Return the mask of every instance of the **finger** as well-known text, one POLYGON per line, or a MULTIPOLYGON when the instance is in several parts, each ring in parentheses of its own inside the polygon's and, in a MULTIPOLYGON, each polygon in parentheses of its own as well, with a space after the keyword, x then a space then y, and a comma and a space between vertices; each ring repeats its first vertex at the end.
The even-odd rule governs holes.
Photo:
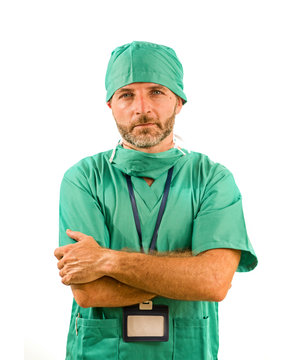
POLYGON ((61 259, 57 264, 57 268, 60 270, 64 267, 64 263, 61 259))
POLYGON ((64 269, 63 269, 59 272, 59 276, 62 278, 66 275, 64 269))
POLYGON ((55 257, 59 260, 61 260, 65 254, 67 254, 68 251, 72 248, 74 244, 70 244, 68 245, 62 246, 56 249, 55 249, 54 253, 55 257))
POLYGON ((69 229, 67 229, 66 232, 69 237, 77 241, 81 241, 87 238, 88 237, 90 236, 87 235, 77 231, 73 231, 69 229))
POLYGON ((63 248, 61 246, 60 248, 56 248, 54 252, 54 256, 59 260, 61 260, 63 258, 64 252, 63 248))
POLYGON ((70 277, 71 276, 67 275, 63 277, 61 281, 64 285, 70 285, 70 277))

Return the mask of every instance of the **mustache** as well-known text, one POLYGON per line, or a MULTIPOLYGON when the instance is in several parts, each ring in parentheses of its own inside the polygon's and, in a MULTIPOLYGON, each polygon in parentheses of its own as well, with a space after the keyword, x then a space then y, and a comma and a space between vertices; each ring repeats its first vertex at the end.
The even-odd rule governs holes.
POLYGON ((131 129, 132 129, 137 126, 140 125, 151 123, 156 124, 160 129, 161 127, 161 126, 159 122, 154 119, 151 118, 146 115, 142 115, 132 124, 131 129))

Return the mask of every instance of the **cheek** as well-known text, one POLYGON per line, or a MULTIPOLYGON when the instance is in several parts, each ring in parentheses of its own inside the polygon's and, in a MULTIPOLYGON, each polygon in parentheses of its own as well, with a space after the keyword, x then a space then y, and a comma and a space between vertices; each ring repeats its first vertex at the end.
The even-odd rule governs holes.
POLYGON ((112 107, 112 111, 114 118, 121 121, 125 121, 128 117, 129 119, 130 111, 130 110, 128 106, 124 104, 117 104, 117 106, 112 107))
POLYGON ((124 131, 124 129, 128 130, 131 121, 131 117, 124 112, 119 110, 117 111, 113 111, 113 115, 116 123, 117 123, 117 126, 120 126, 124 131))
POLYGON ((130 110, 133 104, 132 103, 131 99, 126 99, 124 100, 122 99, 118 100, 115 100, 115 101, 112 107, 113 108, 118 112, 126 112, 130 110))
POLYGON ((170 104, 172 105, 168 106, 170 105, 165 106, 162 108, 162 112, 160 112, 161 115, 162 113, 164 118, 168 118, 172 116, 175 112, 175 105, 170 104))
POLYGON ((165 117, 171 116, 175 111, 177 103, 176 98, 176 97, 171 95, 167 98, 160 98, 158 102, 155 103, 157 110, 160 114, 164 114, 165 117))
POLYGON ((122 121, 123 121, 123 117, 124 117, 123 111, 121 111, 117 108, 118 109, 112 109, 112 113, 114 117, 114 118, 117 122, 122 121))

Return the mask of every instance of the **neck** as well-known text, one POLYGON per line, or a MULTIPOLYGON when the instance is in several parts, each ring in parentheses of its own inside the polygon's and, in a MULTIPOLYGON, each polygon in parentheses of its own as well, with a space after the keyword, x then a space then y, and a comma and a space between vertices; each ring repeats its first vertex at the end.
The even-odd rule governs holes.
POLYGON ((125 140, 123 138, 122 147, 126 149, 130 149, 139 151, 147 153, 157 153, 166 151, 174 147, 173 134, 172 132, 168 137, 166 137, 163 141, 156 145, 148 148, 140 148, 133 145, 129 143, 125 140))

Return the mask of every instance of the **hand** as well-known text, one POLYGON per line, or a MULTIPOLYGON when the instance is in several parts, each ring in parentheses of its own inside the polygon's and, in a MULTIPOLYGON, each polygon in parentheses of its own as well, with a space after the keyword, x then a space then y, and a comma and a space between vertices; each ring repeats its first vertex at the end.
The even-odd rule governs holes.
POLYGON ((60 271, 59 274, 62 279, 62 283, 66 285, 88 283, 104 276, 105 275, 104 266, 107 261, 106 254, 112 250, 102 248, 92 237, 76 231, 67 230, 66 232, 69 237, 79 242, 64 246, 56 249, 54 254, 59 261, 58 262, 57 266, 60 271))

